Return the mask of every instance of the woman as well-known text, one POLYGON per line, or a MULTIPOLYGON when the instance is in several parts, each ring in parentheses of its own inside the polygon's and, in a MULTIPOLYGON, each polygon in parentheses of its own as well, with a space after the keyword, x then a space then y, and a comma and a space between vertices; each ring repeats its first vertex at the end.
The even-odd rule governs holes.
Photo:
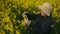
POLYGON ((41 14, 31 14, 28 12, 24 12, 23 15, 25 15, 29 18, 24 18, 24 22, 28 25, 29 25, 29 26, 28 30, 29 28, 33 33, 34 34, 50 34, 51 29, 51 25, 53 25, 53 23, 54 23, 52 18, 50 16, 51 13, 53 8, 51 4, 47 2, 46 1, 43 5, 39 6, 38 5, 38 9, 40 13, 41 14), (32 20, 32 22, 29 21, 32 20))

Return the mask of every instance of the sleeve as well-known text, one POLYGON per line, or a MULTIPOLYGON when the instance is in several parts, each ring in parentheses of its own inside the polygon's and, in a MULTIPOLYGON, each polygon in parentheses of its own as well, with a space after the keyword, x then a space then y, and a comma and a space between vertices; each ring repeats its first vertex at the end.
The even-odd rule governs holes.
POLYGON ((37 15, 38 14, 34 14, 26 13, 27 16, 29 20, 35 20, 37 15))

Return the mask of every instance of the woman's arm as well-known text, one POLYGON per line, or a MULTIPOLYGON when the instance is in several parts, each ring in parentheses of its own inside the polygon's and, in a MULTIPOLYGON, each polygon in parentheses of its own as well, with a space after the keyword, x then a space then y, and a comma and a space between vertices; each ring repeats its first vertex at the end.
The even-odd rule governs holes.
POLYGON ((37 16, 37 14, 30 14, 29 12, 25 12, 22 14, 24 17, 24 22, 28 25, 30 25, 31 21, 29 20, 35 20, 37 16), (26 17, 27 15, 27 19, 26 17))
POLYGON ((37 16, 37 14, 32 14, 28 12, 24 12, 23 15, 28 17, 29 20, 35 20, 37 16))
POLYGON ((30 22, 28 18, 24 18, 24 21, 26 25, 30 25, 31 21, 30 22))
POLYGON ((36 19, 36 15, 35 14, 31 14, 27 12, 25 12, 21 15, 24 17, 24 22, 28 25, 30 25, 31 21, 29 20, 33 20, 36 19), (26 18, 26 16, 27 16, 27 17, 26 18))

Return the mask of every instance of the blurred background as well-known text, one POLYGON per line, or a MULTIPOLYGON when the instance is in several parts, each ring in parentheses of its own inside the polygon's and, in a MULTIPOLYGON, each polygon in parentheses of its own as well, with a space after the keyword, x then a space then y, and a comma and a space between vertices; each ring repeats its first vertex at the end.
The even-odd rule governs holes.
POLYGON ((53 6, 54 7, 53 10, 51 17, 54 19, 54 26, 52 26, 53 30, 52 30, 51 34, 60 34, 60 0, 0 0, 0 34, 27 34, 31 33, 30 30, 25 29, 29 26, 26 26, 26 25, 23 20, 22 13, 28 11, 31 13, 38 14, 38 11, 37 6, 43 4, 45 2, 50 2, 53 6))

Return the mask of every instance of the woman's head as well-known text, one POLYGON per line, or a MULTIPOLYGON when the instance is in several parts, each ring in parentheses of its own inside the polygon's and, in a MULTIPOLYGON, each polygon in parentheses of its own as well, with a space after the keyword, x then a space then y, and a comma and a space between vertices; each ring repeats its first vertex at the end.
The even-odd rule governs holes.
POLYGON ((43 16, 47 16, 47 14, 43 11, 39 11, 42 17, 43 16))
POLYGON ((53 8, 51 4, 47 2, 46 1, 43 5, 39 6, 38 5, 39 12, 40 12, 42 16, 47 16, 45 15, 50 16, 51 11, 53 8))

